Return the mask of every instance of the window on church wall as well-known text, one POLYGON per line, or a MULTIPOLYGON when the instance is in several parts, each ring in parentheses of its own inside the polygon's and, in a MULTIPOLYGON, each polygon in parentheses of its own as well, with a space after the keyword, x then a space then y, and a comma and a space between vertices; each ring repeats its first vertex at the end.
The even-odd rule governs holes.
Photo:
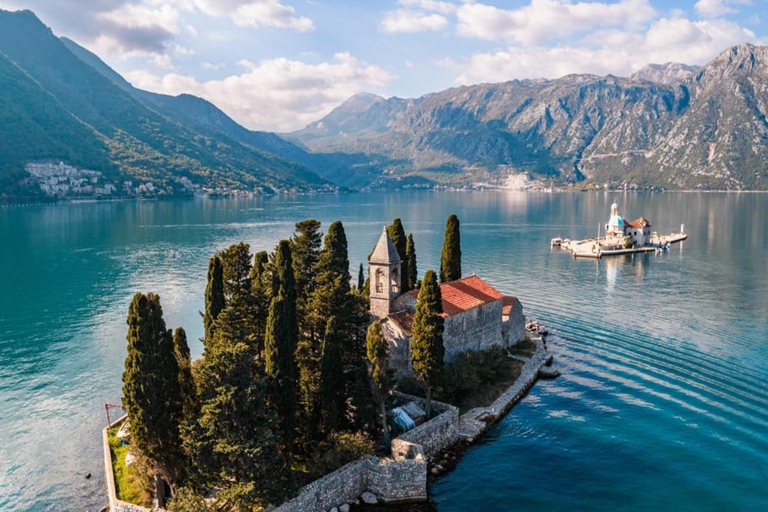
POLYGON ((398 293, 398 270, 396 269, 392 271, 391 287, 391 291, 394 293, 398 293))
POLYGON ((383 293, 383 289, 384 283, 383 284, 384 275, 383 271, 381 269, 377 269, 375 275, 375 288, 377 293, 383 293))

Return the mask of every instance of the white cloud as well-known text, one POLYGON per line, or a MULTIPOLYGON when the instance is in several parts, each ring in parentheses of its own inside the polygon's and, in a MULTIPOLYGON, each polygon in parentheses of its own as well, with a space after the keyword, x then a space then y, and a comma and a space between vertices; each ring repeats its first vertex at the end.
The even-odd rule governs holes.
POLYGON ((700 0, 695 3, 694 7, 699 15, 712 18, 719 17, 729 14, 737 13, 738 10, 731 6, 736 5, 749 5, 751 0, 700 0))
POLYGON ((458 24, 457 33, 463 36, 491 40, 505 40, 521 44, 535 44, 568 36, 602 27, 619 26, 629 28, 636 28, 656 17, 656 11, 647 0, 625 0, 615 3, 591 2, 582 1, 574 3, 567 0, 531 0, 530 4, 515 10, 507 10, 480 3, 466 3, 457 9, 458 24))
POLYGON ((454 70, 457 74, 456 81, 462 84, 528 78, 557 78, 567 74, 580 73, 627 75, 650 63, 680 62, 690 64, 704 64, 728 47, 748 41, 765 44, 765 40, 760 39, 751 31, 725 20, 692 21, 684 18, 661 18, 650 25, 646 31, 630 32, 608 31, 600 35, 594 34, 586 41, 591 42, 602 40, 602 45, 584 44, 580 46, 530 46, 514 45, 504 50, 488 53, 476 53, 464 61, 443 60, 442 65, 454 70))
POLYGON ((387 33, 414 33, 432 30, 433 31, 440 30, 446 27, 448 23, 446 17, 440 14, 433 13, 431 14, 408 9, 399 9, 387 13, 381 23, 381 30, 387 33))
POLYGON ((228 17, 239 27, 249 27, 265 26, 294 29, 301 32, 311 31, 315 28, 312 20, 303 16, 296 16, 295 7, 281 3, 279 0, 193 0, 195 5, 203 12, 211 16, 228 17))
POLYGON ((398 4, 407 7, 411 7, 423 9, 424 11, 437 12, 443 14, 450 14, 455 12, 459 5, 453 3, 435 0, 398 0, 398 4))
POLYGON ((245 126, 254 129, 281 131, 295 130, 325 115, 334 107, 352 95, 368 88, 384 86, 395 78, 381 67, 364 63, 347 52, 335 54, 333 61, 313 64, 282 58, 266 60, 257 64, 246 61, 240 62, 247 70, 242 74, 202 83, 193 77, 174 73, 158 76, 146 71, 136 71, 126 74, 126 78, 138 87, 169 94, 189 93, 208 99, 245 126))

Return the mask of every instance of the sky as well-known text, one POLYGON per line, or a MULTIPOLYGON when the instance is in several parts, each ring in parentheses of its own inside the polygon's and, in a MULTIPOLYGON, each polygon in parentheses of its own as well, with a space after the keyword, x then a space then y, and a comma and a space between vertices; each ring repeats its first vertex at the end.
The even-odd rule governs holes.
POLYGON ((529 78, 555 78, 572 73, 612 74, 623 77, 650 63, 678 62, 703 65, 728 47, 747 42, 768 46, 768 0, 275 0, 0 0, 0 9, 32 9, 57 35, 69 37, 95 53, 137 87, 167 94, 189 93, 208 99, 249 129, 283 132, 297 130, 318 119, 355 93, 370 92, 386 96, 415 97, 461 85, 529 78))

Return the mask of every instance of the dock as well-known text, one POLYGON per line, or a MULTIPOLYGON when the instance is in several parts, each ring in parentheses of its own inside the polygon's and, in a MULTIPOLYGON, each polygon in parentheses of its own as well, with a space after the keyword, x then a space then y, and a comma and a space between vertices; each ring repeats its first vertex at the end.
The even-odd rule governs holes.
POLYGON ((611 243, 605 238, 595 238, 580 240, 563 240, 561 244, 553 247, 559 247, 570 253, 576 258, 586 258, 599 259, 605 256, 614 256, 639 253, 656 252, 660 252, 664 251, 672 245, 683 241, 687 239, 688 235, 684 233, 672 233, 674 234, 652 236, 649 243, 645 245, 637 247, 625 248, 611 243))

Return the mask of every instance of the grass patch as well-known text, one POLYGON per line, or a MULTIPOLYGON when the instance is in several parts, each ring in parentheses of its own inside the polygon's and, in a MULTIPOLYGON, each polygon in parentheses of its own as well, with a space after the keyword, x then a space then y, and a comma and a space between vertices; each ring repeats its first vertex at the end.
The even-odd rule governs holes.
MULTIPOLYGON (((515 382, 520 375, 523 363, 509 357, 504 349, 497 347, 481 351, 466 351, 445 365, 442 378, 434 393, 434 400, 454 405, 459 408, 461 413, 477 407, 488 407, 509 387, 515 382)), ((423 397, 424 393, 420 385, 412 378, 403 378, 398 383, 399 390, 405 393, 423 397)))
POLYGON ((128 450, 128 445, 122 444, 117 435, 122 422, 108 429, 108 440, 110 448, 117 498, 123 501, 151 508, 152 504, 152 480, 146 465, 139 461, 135 462, 131 466, 127 466, 125 461, 128 450))

